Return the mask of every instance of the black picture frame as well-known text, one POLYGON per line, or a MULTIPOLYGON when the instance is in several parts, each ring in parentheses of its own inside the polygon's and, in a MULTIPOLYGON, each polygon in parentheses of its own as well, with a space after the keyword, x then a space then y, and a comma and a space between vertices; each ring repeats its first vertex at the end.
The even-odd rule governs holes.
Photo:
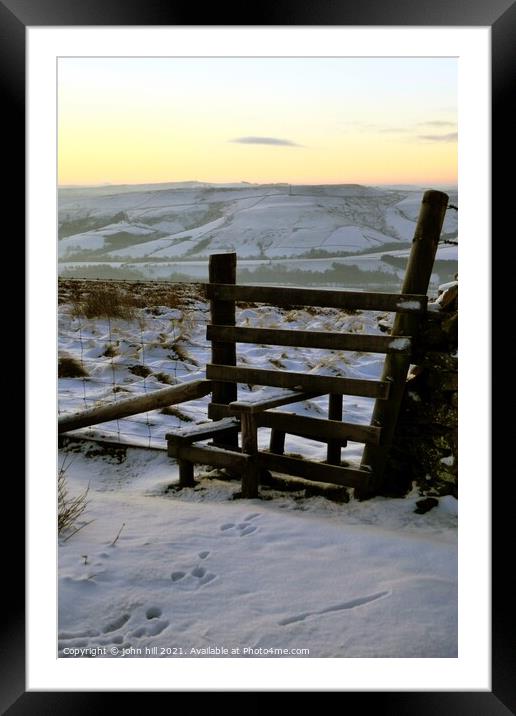
MULTIPOLYGON (((4 92, 4 135, 16 149, 16 158, 9 166, 9 212, 13 217, 25 215, 23 188, 25 179, 25 31, 28 26, 191 25, 279 25, 490 26, 492 35, 492 128, 493 136, 492 159, 492 235, 503 238, 503 220, 512 207, 512 185, 503 172, 514 143, 513 115, 509 112, 509 101, 514 93, 516 7, 512 0, 426 0, 361 0, 360 4, 321 0, 308 3, 280 0, 253 5, 252 18, 245 15, 245 7, 235 8, 218 4, 186 7, 145 0, 0 0, 0 74, 4 92)), ((511 551, 506 548, 513 543, 511 514, 514 510, 514 480, 510 470, 502 463, 515 428, 510 421, 499 420, 492 437, 493 473, 501 483, 493 483, 492 555, 493 575, 492 606, 492 690, 488 692, 342 692, 341 708, 348 708, 359 698, 358 708, 376 708, 384 714, 478 714, 496 716, 516 712, 516 630, 512 592, 509 586, 511 551)), ((9 622, 2 625, 0 655, 0 709, 13 716, 24 714, 82 714, 97 710, 119 708, 120 693, 25 692, 24 559, 23 534, 19 524, 15 524, 16 538, 4 552, 9 563, 4 573, 9 575, 8 588, 4 587, 10 608, 5 612, 9 622)), ((493 263, 492 319, 506 310, 508 293, 500 264, 493 263)), ((494 371, 492 380, 493 416, 513 397, 501 371, 494 371)), ((17 494, 16 504, 21 505, 23 487, 18 469, 15 484, 5 488, 5 493, 17 494)), ((513 265, 514 239, 504 256, 504 265, 513 265)), ((130 693, 133 708, 150 694, 130 693)))

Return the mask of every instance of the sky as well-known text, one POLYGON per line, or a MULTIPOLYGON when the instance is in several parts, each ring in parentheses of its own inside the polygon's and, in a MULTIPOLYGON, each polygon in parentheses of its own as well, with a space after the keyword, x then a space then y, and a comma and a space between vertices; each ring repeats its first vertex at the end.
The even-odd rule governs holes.
POLYGON ((457 60, 453 58, 247 58, 89 58, 60 58, 58 62, 58 180, 60 185, 153 183, 195 180, 209 182, 405 184, 457 184, 457 60))

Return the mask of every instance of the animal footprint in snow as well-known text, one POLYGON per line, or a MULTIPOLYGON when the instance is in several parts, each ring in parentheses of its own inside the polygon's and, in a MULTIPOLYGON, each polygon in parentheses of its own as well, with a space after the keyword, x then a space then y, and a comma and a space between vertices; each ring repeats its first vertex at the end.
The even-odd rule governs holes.
POLYGON ((146 614, 146 618, 149 620, 155 619, 160 617, 162 613, 160 608, 156 607, 151 607, 147 609, 146 614))
POLYGON ((118 630, 124 626, 130 618, 130 615, 124 614, 114 620, 106 625, 102 629, 103 634, 107 634, 118 630))
POLYGON ((252 513, 248 515, 244 518, 245 523, 253 520, 260 516, 260 513, 252 513))
POLYGON ((212 581, 218 575, 207 571, 204 567, 196 566, 188 573, 181 571, 172 572, 171 577, 173 583, 185 590, 194 590, 212 581))
POLYGON ((250 523, 260 515, 260 513, 252 513, 247 515, 242 522, 237 524, 233 523, 225 523, 221 525, 220 530, 230 535, 242 537, 251 534, 257 530, 257 526, 250 523))
POLYGON ((162 633, 169 625, 169 621, 152 618, 149 623, 143 626, 139 627, 128 633, 127 637, 140 638, 146 636, 156 636, 162 633))
POLYGON ((156 636, 160 634, 168 627, 170 622, 165 619, 159 619, 162 615, 162 610, 156 606, 151 606, 146 609, 145 614, 145 620, 144 624, 133 629, 127 633, 126 638, 141 638, 147 636, 156 636))

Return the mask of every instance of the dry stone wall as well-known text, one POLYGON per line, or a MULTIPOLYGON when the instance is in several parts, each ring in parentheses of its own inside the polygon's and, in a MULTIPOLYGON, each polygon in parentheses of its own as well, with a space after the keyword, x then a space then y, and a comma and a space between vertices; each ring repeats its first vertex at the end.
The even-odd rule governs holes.
POLYGON ((457 497, 458 487, 458 459, 457 446, 458 418, 458 364, 457 341, 458 313, 458 282, 453 282, 443 288, 436 302, 429 304, 429 311, 422 325, 420 334, 417 338, 413 364, 407 381, 398 422, 386 472, 384 490, 386 494, 403 495, 416 483, 422 495, 439 496, 450 494, 457 497))

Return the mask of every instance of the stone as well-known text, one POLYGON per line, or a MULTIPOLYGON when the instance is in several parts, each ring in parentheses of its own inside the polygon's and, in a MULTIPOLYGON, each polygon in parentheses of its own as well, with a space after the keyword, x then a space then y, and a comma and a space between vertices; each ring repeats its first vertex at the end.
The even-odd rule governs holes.
POLYGON ((441 310, 457 310, 458 298, 458 284, 455 284, 446 289, 439 297, 438 302, 440 304, 441 310))
POLYGON ((433 497, 427 497, 417 501, 416 504, 416 509, 413 511, 418 514, 423 514, 429 511, 435 507, 439 504, 439 500, 433 497))
POLYGON ((428 370, 426 373, 426 381, 427 385, 431 390, 450 391, 458 391, 458 376, 457 372, 438 370, 428 370))
POLYGON ((453 353, 438 351, 432 351, 426 351, 418 365, 422 367, 438 368, 449 371, 458 371, 458 356, 453 353))

